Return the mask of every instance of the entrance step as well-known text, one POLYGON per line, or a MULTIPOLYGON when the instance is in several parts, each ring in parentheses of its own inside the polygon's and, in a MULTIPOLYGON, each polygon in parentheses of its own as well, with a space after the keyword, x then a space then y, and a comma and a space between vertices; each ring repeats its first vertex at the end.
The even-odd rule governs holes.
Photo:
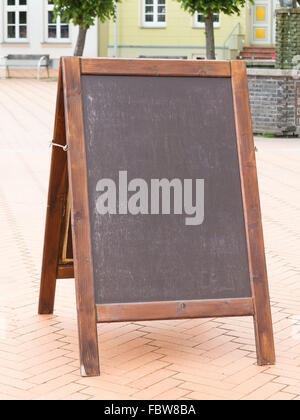
POLYGON ((274 47, 245 47, 241 52, 239 58, 247 60, 253 59, 254 60, 272 60, 274 59, 275 49, 274 47))

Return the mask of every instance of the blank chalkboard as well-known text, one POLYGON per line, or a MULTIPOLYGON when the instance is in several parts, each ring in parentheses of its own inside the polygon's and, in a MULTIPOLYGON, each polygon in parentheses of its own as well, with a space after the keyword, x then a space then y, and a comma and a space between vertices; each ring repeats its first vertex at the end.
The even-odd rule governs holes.
POLYGON ((274 364, 275 356, 257 177, 245 62, 215 62, 192 60, 136 60, 63 58, 60 67, 44 246, 39 307, 39 314, 53 314, 56 279, 75 277, 81 369, 82 376, 99 376, 99 356, 96 322, 112 322, 238 316, 252 316, 254 320, 258 365, 274 364), (193 214, 197 203, 197 214, 193 214))
POLYGON ((234 118, 232 89, 230 79, 218 78, 101 76, 82 76, 82 95, 88 175, 88 183, 95 293, 96 304, 204 299, 241 298, 251 296, 245 226, 234 118), (185 226, 185 214, 135 215, 98 215, 95 205, 100 194, 95 189, 99 180, 104 178, 113 179, 118 186, 119 171, 128 171, 128 180, 141 177, 151 186, 151 179, 204 179, 205 189, 204 197, 205 211, 204 222, 198 226, 185 226))

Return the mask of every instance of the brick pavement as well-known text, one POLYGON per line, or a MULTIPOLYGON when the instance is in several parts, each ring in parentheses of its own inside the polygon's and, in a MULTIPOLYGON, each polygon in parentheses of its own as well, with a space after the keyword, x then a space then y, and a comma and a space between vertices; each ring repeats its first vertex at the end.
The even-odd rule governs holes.
POLYGON ((0 400, 11 399, 72 399, 76 400, 111 399, 252 399, 288 400, 300 399, 300 271, 299 266, 300 230, 300 140, 257 139, 258 151, 257 155, 272 306, 278 364, 273 367, 257 367, 252 320, 247 318, 166 321, 107 324, 98 326, 102 371, 101 378, 81 378, 79 372, 74 280, 62 280, 58 282, 55 316, 37 316, 37 307, 50 153, 47 146, 52 134, 56 83, 43 81, 11 79, 0 81, 0 265, 0 400))
MULTIPOLYGON (((37 70, 36 68, 34 69, 10 69, 9 72, 9 77, 14 78, 20 78, 25 79, 23 78, 36 79, 37 77, 37 70)), ((51 69, 53 68, 49 69, 49 77, 52 78, 57 78, 58 74, 58 70, 56 69, 51 69)), ((48 73, 46 69, 42 68, 41 69, 40 74, 40 78, 43 79, 47 79, 48 77, 48 73)), ((6 67, 1 66, 0 69, 0 78, 6 78, 7 76, 7 72, 5 68, 6 67)))

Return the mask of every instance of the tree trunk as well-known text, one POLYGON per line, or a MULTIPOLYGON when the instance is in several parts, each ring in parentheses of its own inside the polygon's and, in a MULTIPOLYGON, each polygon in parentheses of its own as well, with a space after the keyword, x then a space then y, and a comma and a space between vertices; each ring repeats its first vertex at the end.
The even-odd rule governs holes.
POLYGON ((75 49, 74 54, 74 56, 80 57, 83 55, 85 44, 86 36, 88 28, 85 29, 80 26, 79 27, 79 32, 75 49))
POLYGON ((215 49, 214 28, 214 17, 213 13, 210 13, 205 19, 205 24, 206 44, 206 58, 210 60, 215 60, 216 58, 215 53, 215 49))

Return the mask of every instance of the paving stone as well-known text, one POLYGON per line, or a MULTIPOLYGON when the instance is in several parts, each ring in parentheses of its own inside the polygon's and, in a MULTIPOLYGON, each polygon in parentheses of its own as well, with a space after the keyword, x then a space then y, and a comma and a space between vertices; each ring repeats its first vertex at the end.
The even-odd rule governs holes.
POLYGON ((273 367, 257 367, 256 360, 253 324, 251 318, 210 319, 106 324, 98 326, 102 373, 101 378, 81 378, 79 371, 77 325, 74 280, 62 280, 58 282, 54 316, 37 316, 37 309, 50 157, 48 145, 52 132, 56 93, 56 82, 10 79, 0 81, 0 229, 1 233, 0 258, 0 400, 11 399, 35 400, 40 399, 90 400, 95 399, 214 399, 300 399, 300 273, 299 260, 300 238, 300 141, 296 139, 256 139, 258 170, 277 356, 277 365, 273 367))

